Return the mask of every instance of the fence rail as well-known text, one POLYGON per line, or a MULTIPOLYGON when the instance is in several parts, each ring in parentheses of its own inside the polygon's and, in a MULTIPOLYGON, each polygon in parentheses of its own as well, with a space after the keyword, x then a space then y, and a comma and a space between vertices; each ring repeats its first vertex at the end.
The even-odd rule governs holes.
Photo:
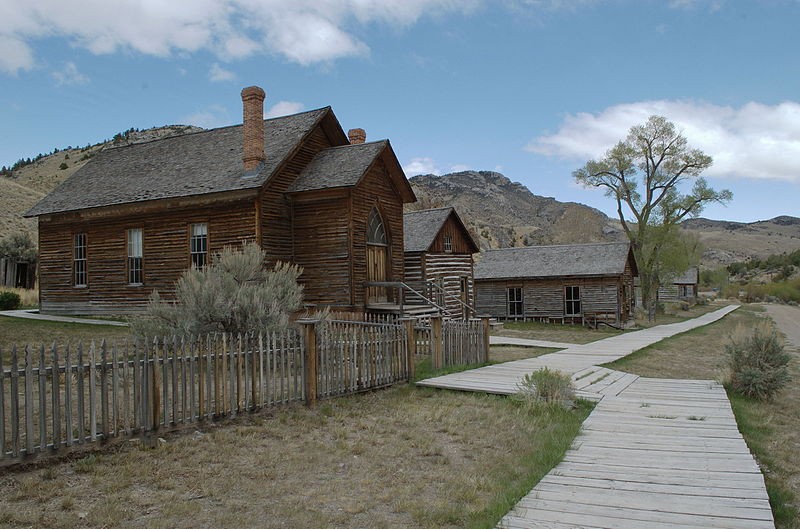
POLYGON ((307 319, 282 332, 241 335, 218 334, 184 339, 175 337, 114 344, 104 341, 88 345, 14 348, 9 351, 0 350, 0 463, 8 463, 113 438, 167 431, 209 420, 235 416, 239 413, 301 401, 312 404, 319 398, 328 398, 382 387, 413 378, 417 355, 431 355, 434 367, 486 361, 488 350, 488 320, 444 321, 436 316, 427 327, 410 318, 384 322, 307 319))

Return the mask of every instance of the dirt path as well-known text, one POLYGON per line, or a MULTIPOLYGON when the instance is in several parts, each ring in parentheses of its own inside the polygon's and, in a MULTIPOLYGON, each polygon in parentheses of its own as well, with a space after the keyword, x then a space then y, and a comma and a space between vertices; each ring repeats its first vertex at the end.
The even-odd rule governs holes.
POLYGON ((789 348, 796 352, 800 351, 800 308, 784 305, 774 305, 770 304, 764 306, 767 312, 777 325, 780 330, 785 334, 787 339, 789 348))

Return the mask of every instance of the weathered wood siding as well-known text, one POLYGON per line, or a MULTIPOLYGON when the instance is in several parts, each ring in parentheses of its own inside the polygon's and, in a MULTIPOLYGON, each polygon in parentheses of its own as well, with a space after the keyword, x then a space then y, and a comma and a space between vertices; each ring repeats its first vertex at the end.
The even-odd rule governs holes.
POLYGON ((207 223, 209 256, 228 245, 238 246, 245 242, 255 240, 256 208, 252 199, 188 208, 170 208, 168 203, 159 211, 121 216, 114 214, 110 207, 106 215, 92 213, 88 215, 67 214, 39 218, 40 283, 41 307, 43 312, 76 314, 123 313, 139 311, 144 308, 152 291, 157 289, 167 300, 174 295, 174 283, 190 265, 189 242, 189 225, 195 223, 207 223), (128 285, 127 268, 127 229, 143 228, 143 285, 128 285), (73 287, 73 236, 79 233, 87 234, 87 259, 88 279, 86 287, 73 287))
POLYGON ((260 206, 261 223, 260 224, 262 248, 266 251, 269 262, 282 261, 292 261, 292 210, 290 200, 285 193, 288 188, 312 159, 319 151, 332 146, 331 141, 319 125, 301 145, 299 149, 285 165, 279 173, 268 180, 261 193, 260 206))
POLYGON ((574 278, 507 280, 476 280, 476 307, 479 314, 487 314, 499 318, 508 318, 507 288, 523 287, 524 319, 565 319, 565 286, 580 286, 581 315, 603 315, 615 318, 621 309, 619 292, 622 278, 616 277, 607 278, 574 278))
POLYGON ((389 242, 388 250, 387 281, 399 281, 404 278, 403 227, 403 204, 400 196, 392 184, 384 163, 379 159, 355 188, 352 195, 351 230, 351 246, 354 308, 363 309, 366 301, 365 283, 367 279, 366 248, 366 239, 368 218, 373 207, 377 207, 381 215, 389 242))
POLYGON ((425 271, 427 281, 433 282, 443 288, 445 292, 441 292, 437 289, 433 290, 434 299, 440 306, 444 306, 452 316, 462 317, 465 309, 459 301, 462 297, 462 279, 466 280, 465 301, 467 305, 474 306, 473 261, 471 254, 459 255, 452 253, 427 253, 424 257, 425 271))
POLYGON ((445 239, 448 235, 451 239, 452 250, 448 253, 464 255, 471 255, 474 249, 468 240, 460 224, 456 220, 452 213, 445 221, 436 237, 427 251, 434 254, 445 253, 445 247, 444 243, 445 239))
POLYGON ((294 206, 294 262, 304 268, 300 281, 304 286, 304 303, 352 307, 349 229, 349 196, 345 195, 326 199, 309 201, 295 201, 294 206))
POLYGON ((415 290, 421 293, 425 293, 426 288, 424 265, 424 253, 420 252, 406 252, 404 256, 404 271, 405 277, 404 282, 415 290))

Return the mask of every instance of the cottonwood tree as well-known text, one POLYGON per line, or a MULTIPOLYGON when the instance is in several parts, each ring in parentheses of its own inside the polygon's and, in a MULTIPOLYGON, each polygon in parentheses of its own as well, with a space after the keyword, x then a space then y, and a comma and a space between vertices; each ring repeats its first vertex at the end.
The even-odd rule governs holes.
POLYGON ((640 275, 643 303, 651 319, 655 317, 655 304, 659 281, 659 263, 668 246, 672 231, 684 218, 698 216, 706 204, 713 202, 726 203, 733 198, 729 190, 715 191, 700 174, 712 164, 712 158, 698 149, 692 149, 684 136, 677 131, 675 125, 662 116, 651 116, 646 123, 631 128, 626 139, 618 143, 599 160, 591 160, 572 174, 577 182, 585 186, 603 188, 607 195, 615 199, 620 222, 631 243, 640 275), (691 189, 685 193, 680 190, 693 181, 691 189))
POLYGON ((303 270, 298 266, 279 262, 271 269, 264 267, 265 253, 258 245, 250 243, 238 249, 227 247, 214 257, 209 265, 203 269, 188 269, 176 283, 175 301, 163 301, 156 290, 152 295, 145 315, 133 322, 133 333, 138 336, 197 335, 216 332, 237 333, 274 331, 288 325, 290 314, 300 308, 302 299, 302 286, 296 282, 303 270))

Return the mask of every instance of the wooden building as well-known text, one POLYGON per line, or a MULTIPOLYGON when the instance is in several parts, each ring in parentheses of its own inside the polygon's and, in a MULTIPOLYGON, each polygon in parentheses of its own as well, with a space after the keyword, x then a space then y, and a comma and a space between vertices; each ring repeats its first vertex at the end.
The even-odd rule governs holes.
POLYGON ((386 289, 365 287, 368 281, 397 281, 403 279, 403 205, 416 199, 388 140, 366 143, 364 130, 355 129, 346 135, 330 107, 272 119, 263 120, 264 91, 252 86, 242 91, 244 124, 104 150, 25 214, 38 217, 40 258, 39 265, 41 311, 78 314, 135 312, 143 309, 153 289, 168 299, 174 294, 174 283, 190 266, 202 266, 225 246, 255 241, 266 251, 269 262, 286 261, 302 265, 306 303, 361 311, 371 302, 387 298, 386 289))
POLYGON ((633 279, 638 273, 629 243, 598 243, 552 246, 536 246, 485 251, 475 266, 476 306, 478 312, 502 319, 545 321, 567 323, 578 323, 600 321, 623 323, 633 316, 633 279))
POLYGON ((0 257, 0 287, 5 287, 29 289, 34 288, 36 276, 36 260, 22 260, 10 257, 0 257))
POLYGON ((451 317, 467 317, 474 316, 473 254, 478 252, 479 248, 458 215, 452 207, 441 208, 409 212, 404 215, 405 265, 405 283, 428 300, 445 309, 451 317))
POLYGON ((689 267, 685 272, 668 283, 659 287, 658 294, 659 301, 690 301, 695 299, 698 293, 699 277, 699 271, 697 267, 689 267))

